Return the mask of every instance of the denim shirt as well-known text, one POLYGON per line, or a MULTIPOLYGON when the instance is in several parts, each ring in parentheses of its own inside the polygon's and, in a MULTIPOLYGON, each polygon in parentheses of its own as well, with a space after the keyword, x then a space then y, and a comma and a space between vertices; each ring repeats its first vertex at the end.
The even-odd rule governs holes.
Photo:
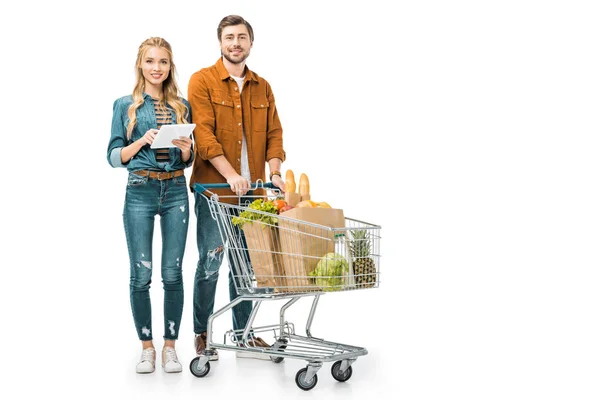
MULTIPOLYGON (((181 149, 174 147, 169 149, 169 162, 157 162, 156 157, 156 152, 146 144, 140 150, 129 162, 121 163, 121 149, 139 139, 150 129, 157 129, 157 125, 154 104, 151 96, 144 92, 144 102, 136 111, 137 122, 132 131, 131 139, 127 140, 127 127, 129 122, 128 109, 133 102, 132 95, 125 96, 116 100, 113 105, 113 115, 110 139, 107 152, 107 160, 112 167, 125 167, 131 172, 139 170, 168 171, 183 169, 192 165, 195 151, 192 147, 190 159, 185 163, 181 160, 181 149)), ((184 117, 191 124, 191 107, 186 99, 180 98, 188 109, 184 117)), ((174 110, 168 106, 172 116, 172 121, 176 121, 176 115, 174 110)))

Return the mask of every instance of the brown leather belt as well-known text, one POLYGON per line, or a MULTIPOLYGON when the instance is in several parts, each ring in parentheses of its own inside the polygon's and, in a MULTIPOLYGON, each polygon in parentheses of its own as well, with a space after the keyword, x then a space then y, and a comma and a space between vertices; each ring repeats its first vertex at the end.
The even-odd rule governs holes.
POLYGON ((151 179, 164 180, 170 179, 184 175, 184 171, 182 168, 181 170, 171 171, 173 172, 159 171, 155 171, 139 170, 132 173, 141 176, 147 176, 151 179))

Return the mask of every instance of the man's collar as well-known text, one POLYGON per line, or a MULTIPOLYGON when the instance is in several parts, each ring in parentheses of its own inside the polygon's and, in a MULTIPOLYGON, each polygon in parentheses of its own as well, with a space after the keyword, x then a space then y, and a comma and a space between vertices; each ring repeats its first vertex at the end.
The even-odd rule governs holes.
MULTIPOLYGON (((226 67, 224 66, 223 57, 221 56, 218 60, 216 64, 217 69, 219 73, 219 76, 221 80, 225 80, 229 78, 230 74, 226 67)), ((244 71, 245 71, 244 75, 246 76, 246 80, 250 80, 258 82, 258 80, 256 76, 246 65, 244 71)))

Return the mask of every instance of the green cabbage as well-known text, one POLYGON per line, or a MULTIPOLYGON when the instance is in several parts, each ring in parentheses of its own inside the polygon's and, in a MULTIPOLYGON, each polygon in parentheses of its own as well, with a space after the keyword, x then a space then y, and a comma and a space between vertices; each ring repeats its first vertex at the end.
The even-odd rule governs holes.
POLYGON ((314 278, 316 285, 321 287, 325 291, 337 291, 342 289, 344 278, 344 274, 348 272, 348 264, 345 257, 337 253, 328 253, 320 259, 315 269, 308 274, 314 278))

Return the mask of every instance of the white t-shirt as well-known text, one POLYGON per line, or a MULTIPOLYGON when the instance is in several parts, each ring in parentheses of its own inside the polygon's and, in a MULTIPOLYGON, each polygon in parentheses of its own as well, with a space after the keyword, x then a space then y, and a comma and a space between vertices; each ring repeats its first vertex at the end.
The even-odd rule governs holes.
MULTIPOLYGON (((241 175, 247 180, 251 181, 251 177, 249 169, 247 146, 244 130, 242 125, 242 140, 241 163, 241 175)), ((240 96, 242 96, 243 84, 245 77, 237 78, 239 77, 231 76, 237 83, 239 88, 240 96)))

